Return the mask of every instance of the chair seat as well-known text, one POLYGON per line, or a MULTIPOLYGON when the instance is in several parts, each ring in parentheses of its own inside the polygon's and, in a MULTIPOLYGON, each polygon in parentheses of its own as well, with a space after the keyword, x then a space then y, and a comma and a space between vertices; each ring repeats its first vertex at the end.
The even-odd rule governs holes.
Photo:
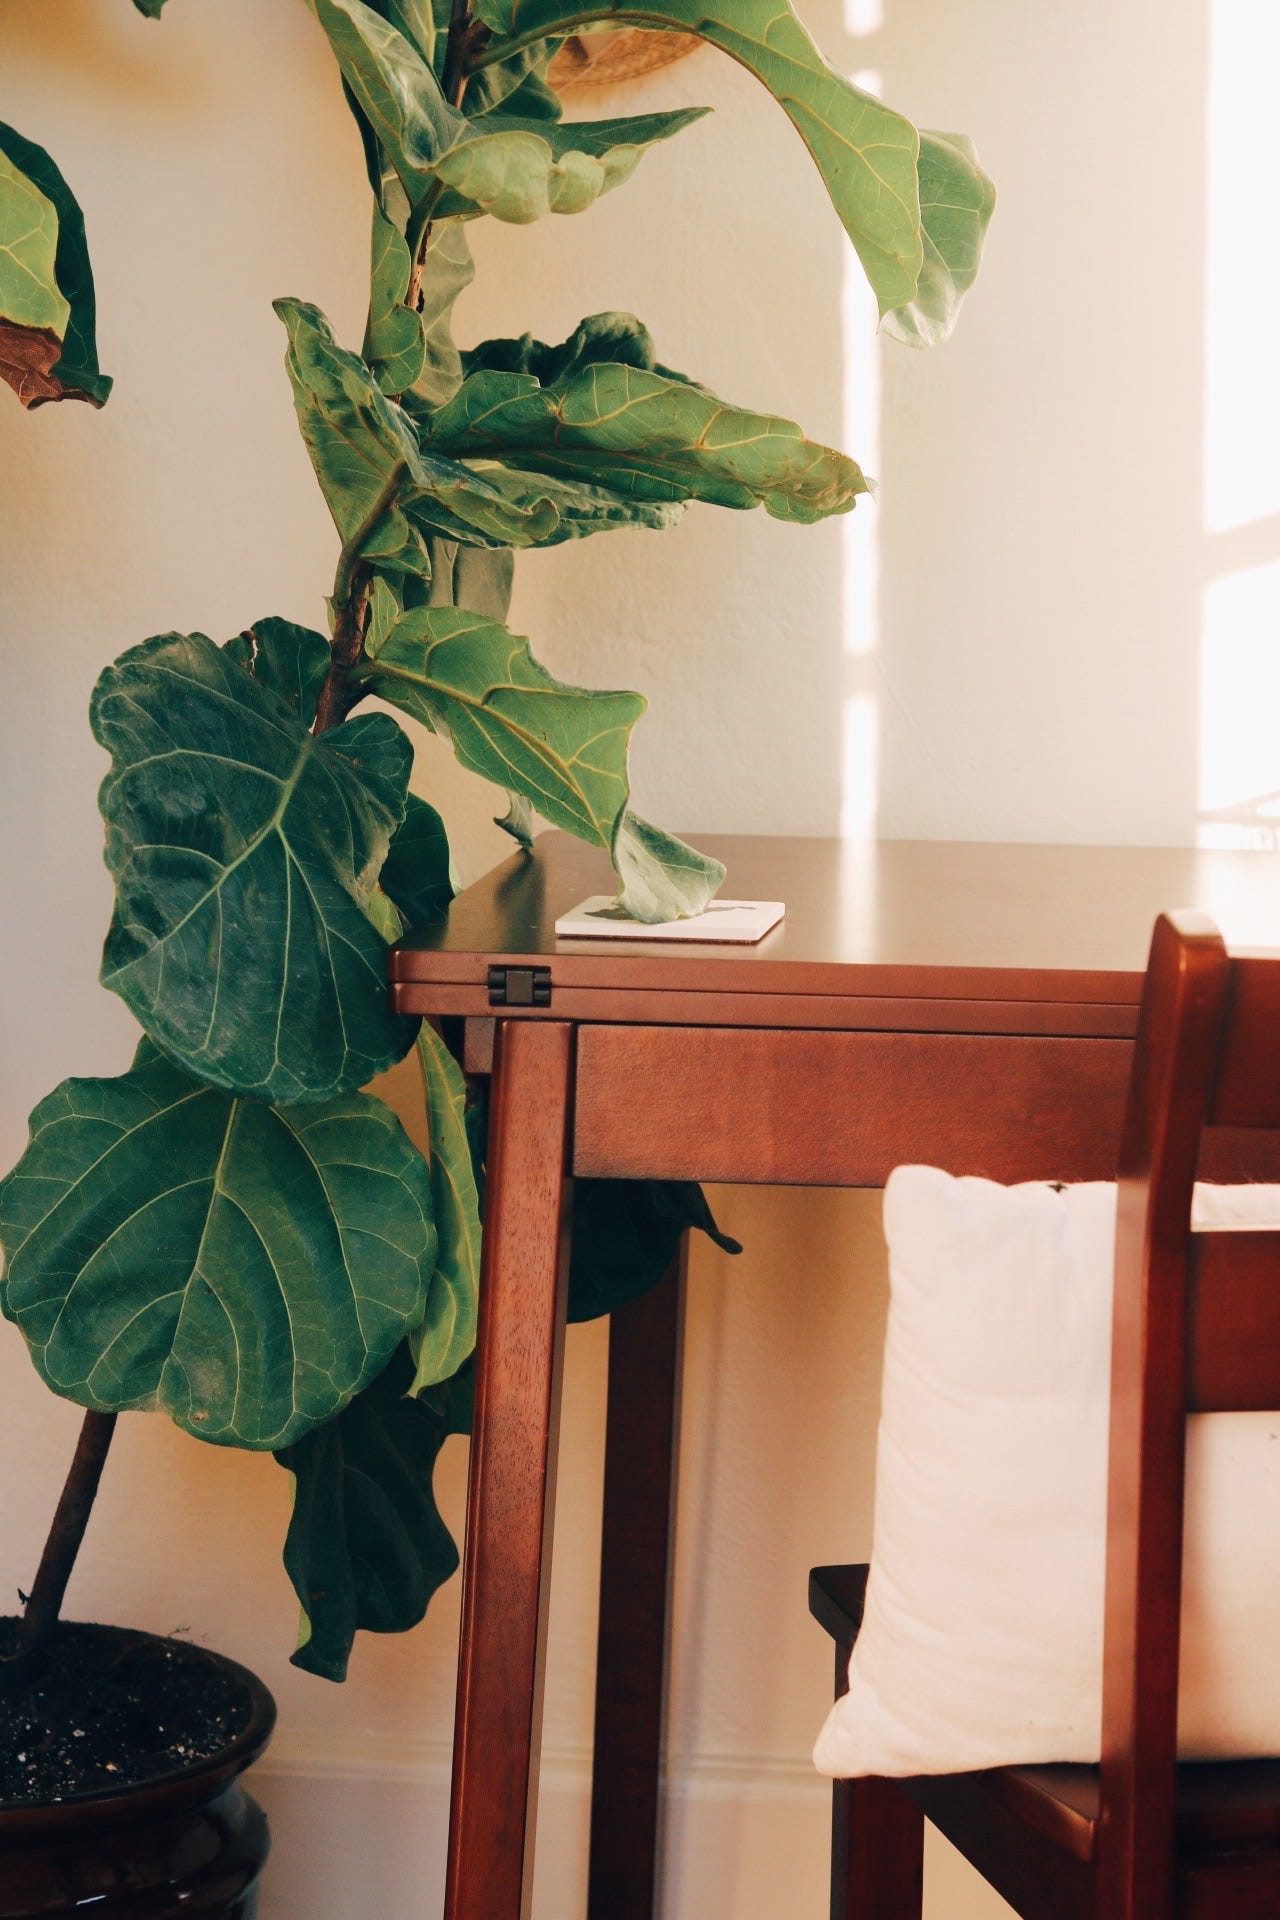
MULTIPOLYGON (((1205 1852, 1280 1846, 1280 1760, 1183 1764, 1177 1770, 1177 1826, 1179 1854, 1189 1858, 1205 1852)), ((945 1796, 948 1777, 962 1783, 967 1798, 977 1789, 1050 1842, 1086 1863, 1093 1858, 1099 1807, 1099 1770, 1096 1766, 1060 1764, 998 1768, 975 1774, 904 1781, 902 1785, 929 1810, 945 1796)), ((864 1564, 815 1568, 810 1575, 810 1612, 838 1643, 852 1645, 862 1621, 868 1568, 864 1564)))

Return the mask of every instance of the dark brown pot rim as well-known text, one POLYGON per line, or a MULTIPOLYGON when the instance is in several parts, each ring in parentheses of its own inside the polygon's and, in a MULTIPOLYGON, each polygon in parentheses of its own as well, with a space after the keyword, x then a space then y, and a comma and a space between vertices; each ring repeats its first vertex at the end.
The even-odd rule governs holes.
MULTIPOLYGON (((129 1786, 69 1796, 58 1802, 0 1803, 0 1848, 61 1828, 85 1824, 142 1822, 164 1813, 207 1802, 258 1759, 269 1742, 277 1717, 276 1703, 265 1685, 252 1671, 221 1654, 202 1648, 197 1650, 244 1690, 251 1710, 244 1728, 220 1750, 190 1766, 129 1786)), ((166 1645, 167 1636, 130 1634, 131 1638, 144 1638, 166 1645)), ((124 1629, 103 1626, 98 1630, 107 1636, 126 1633, 124 1629)), ((190 1652, 191 1642, 170 1642, 190 1652)))

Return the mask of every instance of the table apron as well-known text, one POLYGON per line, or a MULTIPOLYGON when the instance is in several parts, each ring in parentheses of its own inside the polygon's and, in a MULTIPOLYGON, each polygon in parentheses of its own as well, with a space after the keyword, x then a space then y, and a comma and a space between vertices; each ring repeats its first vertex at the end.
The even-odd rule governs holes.
POLYGON ((1132 1042, 1105 1038, 616 1026, 579 1028, 572 1170, 582 1177, 662 1178, 766 1184, 882 1186, 893 1167, 912 1160, 1003 1181, 1113 1179, 1132 1042))
MULTIPOLYGON (((959 997, 782 994, 581 988, 554 983, 546 1007, 519 1007, 518 1017, 577 1023, 745 1027, 888 1031, 962 1032, 1131 1038, 1137 1031, 1137 1002, 1008 1000, 959 997)), ((485 1018, 493 1010, 486 987, 465 983, 402 981, 392 984, 392 1002, 396 1010, 409 1016, 485 1018)))

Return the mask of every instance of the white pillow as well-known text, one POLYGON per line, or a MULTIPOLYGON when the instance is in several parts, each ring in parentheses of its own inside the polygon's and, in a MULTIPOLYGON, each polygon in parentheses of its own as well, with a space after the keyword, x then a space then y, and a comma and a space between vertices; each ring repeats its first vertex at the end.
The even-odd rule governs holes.
MULTIPOLYGON (((1098 1760, 1100 1747, 1103 1592, 1115 1185, 1001 1185, 918 1166, 893 1172, 884 1194, 891 1288, 876 1469, 874 1534, 865 1618, 851 1661, 849 1691, 831 1710, 814 1749, 817 1768, 836 1777, 956 1772, 1004 1764, 1098 1760)), ((1195 1416, 1189 1421, 1179 1741, 1185 1758, 1243 1758, 1280 1754, 1280 1415, 1248 1413, 1195 1416)), ((1197 1188, 1196 1225, 1206 1228, 1280 1223, 1280 1188, 1197 1188)))

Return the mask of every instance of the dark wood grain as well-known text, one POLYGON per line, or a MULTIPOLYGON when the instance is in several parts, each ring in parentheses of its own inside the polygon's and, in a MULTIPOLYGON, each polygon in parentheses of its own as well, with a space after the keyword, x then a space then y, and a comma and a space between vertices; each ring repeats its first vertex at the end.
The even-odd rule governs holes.
POLYGON ((445 1920, 527 1920, 531 1897, 550 1534, 553 1516, 567 1270, 563 1247, 573 1040, 568 1026, 511 1022, 499 1027, 495 1056, 464 1574, 445 1920))
POLYGON ((862 1186, 881 1186, 894 1166, 913 1159, 999 1180, 1107 1178, 1112 1174, 1132 1045, 1122 1041, 1030 1038, 591 1027, 580 1030, 576 1098, 575 1171, 582 1175, 862 1186))
POLYGON ((664 1749, 667 1694, 666 1651, 671 1577, 687 1240, 675 1264, 657 1288, 614 1311, 610 1319, 607 1416, 588 1889, 588 1920, 655 1920, 661 1873, 661 1766, 664 1749))

